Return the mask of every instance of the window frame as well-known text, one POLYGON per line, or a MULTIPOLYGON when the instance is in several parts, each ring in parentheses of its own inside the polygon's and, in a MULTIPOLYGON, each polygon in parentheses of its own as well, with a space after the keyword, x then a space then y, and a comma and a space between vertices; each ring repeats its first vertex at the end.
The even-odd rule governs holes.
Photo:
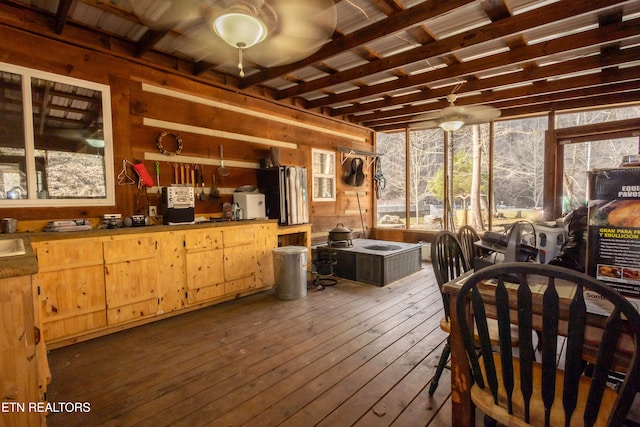
POLYGON ((317 202, 332 202, 336 201, 336 153, 337 152, 312 148, 312 201, 317 202), (326 174, 316 170, 316 163, 315 159, 316 155, 324 155, 333 158, 333 173, 326 174), (331 189, 332 197, 316 197, 316 178, 321 178, 330 180, 332 183, 331 189))
POLYGON ((115 206, 115 187, 111 100, 110 89, 108 85, 88 81, 52 73, 0 62, 0 71, 21 75, 24 141, 28 199, 0 199, 0 208, 33 207, 66 207, 89 206, 115 206), (57 83, 75 86, 101 92, 102 108, 102 128, 105 145, 104 150, 105 176, 105 198, 39 199, 37 193, 37 176, 35 156, 35 142, 33 124, 32 93, 31 86, 32 78, 45 79, 57 83))

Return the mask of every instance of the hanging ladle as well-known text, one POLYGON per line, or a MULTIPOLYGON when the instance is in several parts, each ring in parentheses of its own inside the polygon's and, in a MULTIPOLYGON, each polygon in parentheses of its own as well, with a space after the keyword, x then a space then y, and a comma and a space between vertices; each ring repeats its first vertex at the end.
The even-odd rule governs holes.
POLYGON ((220 158, 221 156, 220 162, 220 166, 217 171, 219 175, 224 177, 229 175, 229 171, 228 170, 224 165, 223 152, 223 148, 221 144, 220 147, 220 158))

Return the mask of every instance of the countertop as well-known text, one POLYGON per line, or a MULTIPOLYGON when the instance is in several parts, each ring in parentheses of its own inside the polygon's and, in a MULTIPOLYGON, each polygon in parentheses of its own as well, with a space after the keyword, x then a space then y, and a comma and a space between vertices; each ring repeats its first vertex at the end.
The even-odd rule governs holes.
POLYGON ((221 221, 221 220, 201 222, 193 224, 167 225, 154 225, 138 227, 118 228, 114 229, 100 228, 91 230, 72 232, 39 232, 0 234, 0 240, 22 238, 25 244, 25 254, 23 255, 0 258, 0 279, 4 278, 36 274, 38 270, 36 257, 30 242, 72 239, 77 238, 106 237, 110 236, 183 230, 218 227, 238 226, 252 224, 277 223, 276 219, 253 220, 229 221, 221 221))
POLYGON ((19 276, 23 276, 35 274, 38 270, 36 257, 31 246, 29 237, 25 235, 27 233, 14 233, 12 234, 0 234, 0 239, 17 238, 22 238, 25 246, 25 254, 16 256, 0 257, 0 279, 19 276))

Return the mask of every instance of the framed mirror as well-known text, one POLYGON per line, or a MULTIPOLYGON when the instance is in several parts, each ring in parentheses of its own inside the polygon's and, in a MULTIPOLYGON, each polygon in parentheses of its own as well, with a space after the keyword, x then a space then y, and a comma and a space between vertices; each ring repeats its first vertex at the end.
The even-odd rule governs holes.
POLYGON ((109 86, 6 64, 0 62, 0 207, 91 206, 115 204, 110 92, 109 86))

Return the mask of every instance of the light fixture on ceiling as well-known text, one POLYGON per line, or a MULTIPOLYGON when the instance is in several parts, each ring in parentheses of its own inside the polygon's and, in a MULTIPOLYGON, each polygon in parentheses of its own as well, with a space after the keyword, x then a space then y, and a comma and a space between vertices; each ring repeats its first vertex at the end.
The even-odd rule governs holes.
POLYGON ((239 50, 239 60, 238 67, 240 71, 240 76, 244 78, 243 59, 242 54, 243 50, 251 47, 259 43, 265 39, 267 35, 267 26, 257 17, 252 15, 250 9, 240 5, 235 5, 216 18, 213 24, 214 31, 228 44, 239 50))
POLYGON ((450 120, 443 122, 439 123, 439 126, 445 131, 455 131, 461 128, 464 124, 464 122, 459 120, 450 120))
POLYGON ((95 148, 104 148, 105 146, 105 141, 102 139, 88 138, 84 140, 87 144, 95 148))

